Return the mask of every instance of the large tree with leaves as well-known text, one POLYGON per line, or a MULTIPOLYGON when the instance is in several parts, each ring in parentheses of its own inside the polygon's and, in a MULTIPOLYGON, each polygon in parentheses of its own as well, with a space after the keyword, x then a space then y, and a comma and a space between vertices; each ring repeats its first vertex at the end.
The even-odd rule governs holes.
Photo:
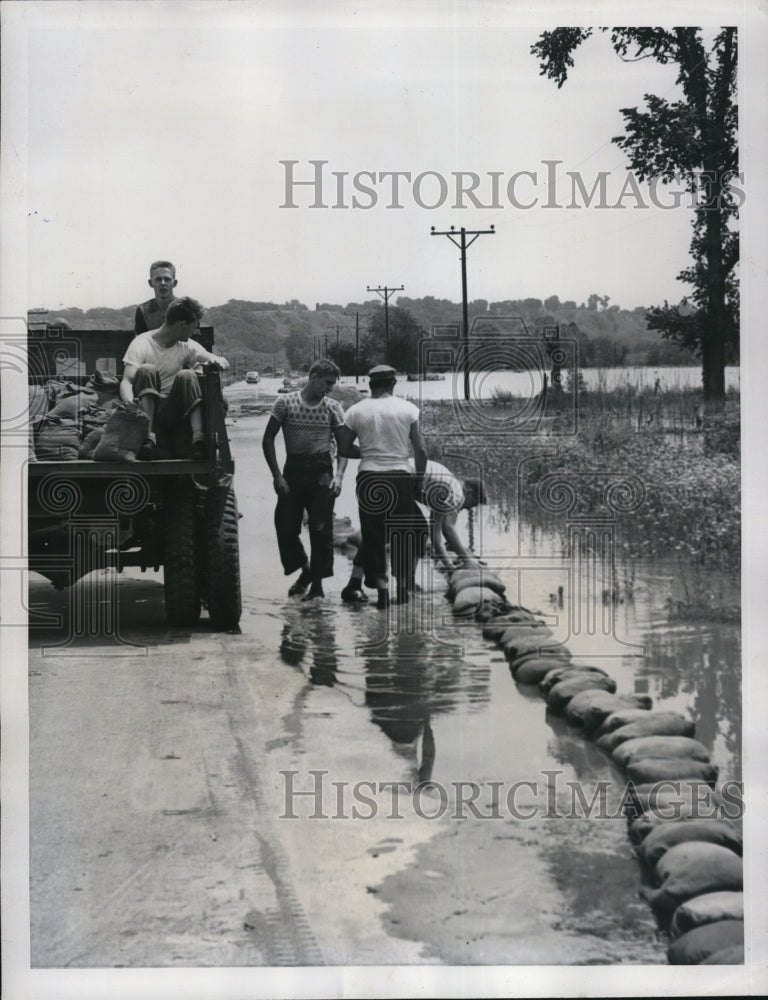
MULTIPOLYGON (((652 179, 685 186, 694 204, 693 233, 690 250, 693 264, 680 272, 678 279, 691 285, 691 311, 666 304, 648 311, 649 326, 681 345, 694 349, 701 358, 704 397, 711 402, 725 397, 725 364, 737 354, 739 301, 736 271, 739 254, 737 223, 741 194, 738 184, 737 108, 736 97, 737 53, 736 28, 725 27, 707 37, 700 28, 604 28, 617 55, 626 62, 649 58, 663 64, 675 64, 682 99, 670 100, 650 94, 644 95, 645 108, 621 108, 627 130, 612 141, 626 152, 632 169, 641 181, 652 179)), ((562 87, 572 66, 574 50, 593 33, 591 28, 559 28, 543 33, 530 50, 540 61, 541 72, 562 87)))

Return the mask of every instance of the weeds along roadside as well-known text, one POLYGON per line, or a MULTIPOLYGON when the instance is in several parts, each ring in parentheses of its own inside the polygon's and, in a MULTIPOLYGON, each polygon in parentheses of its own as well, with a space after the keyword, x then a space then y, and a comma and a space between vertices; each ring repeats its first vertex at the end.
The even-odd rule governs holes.
MULTIPOLYGON (((520 515, 534 526, 565 531, 565 516, 548 513, 536 500, 536 485, 549 475, 578 476, 579 512, 596 514, 605 509, 606 475, 630 475, 642 481, 645 496, 632 512, 617 518, 618 559, 628 566, 637 558, 673 558, 677 564, 683 599, 668 602, 670 616, 679 620, 705 618, 732 621, 739 617, 733 602, 741 571, 739 422, 739 393, 729 393, 724 410, 711 417, 702 413, 700 392, 675 390, 661 393, 590 392, 580 396, 576 433, 559 434, 557 411, 529 433, 468 433, 461 418, 462 403, 451 401, 421 401, 421 424, 431 457, 440 458, 449 442, 450 453, 481 464, 489 501, 513 519, 520 515)), ((486 403, 489 427, 499 427, 521 402, 511 399, 486 403)), ((459 467, 459 457, 450 462, 458 474, 477 474, 459 467)))

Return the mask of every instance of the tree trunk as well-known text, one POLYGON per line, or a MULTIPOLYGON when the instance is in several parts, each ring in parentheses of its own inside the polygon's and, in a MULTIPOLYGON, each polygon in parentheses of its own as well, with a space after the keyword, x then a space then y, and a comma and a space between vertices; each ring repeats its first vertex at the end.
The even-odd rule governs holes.
POLYGON ((708 413, 720 409, 725 402, 725 355, 722 331, 713 330, 702 340, 702 382, 705 407, 708 413))
POLYGON ((724 222, 721 211, 714 203, 703 209, 705 218, 705 251, 707 267, 707 305, 702 342, 702 378, 705 404, 723 404, 725 399, 725 345, 728 335, 728 317, 726 301, 726 286, 723 262, 723 234, 724 222))

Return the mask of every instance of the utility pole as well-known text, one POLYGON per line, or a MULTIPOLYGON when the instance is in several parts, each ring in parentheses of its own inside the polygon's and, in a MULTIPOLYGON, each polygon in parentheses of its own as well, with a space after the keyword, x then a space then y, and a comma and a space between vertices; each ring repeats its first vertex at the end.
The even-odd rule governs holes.
POLYGON ((388 306, 388 301, 391 294, 396 291, 400 291, 404 290, 404 286, 400 286, 395 288, 391 288, 387 286, 381 286, 374 288, 367 286, 367 292, 375 291, 384 300, 385 312, 385 328, 386 340, 385 363, 390 365, 389 329, 388 306))
POLYGON ((466 251, 480 235, 495 234, 495 229, 492 224, 489 230, 475 231, 466 230, 463 226, 457 233, 454 226, 451 226, 449 231, 436 231, 435 227, 431 227, 431 235, 445 235, 461 250, 462 295, 463 309, 462 315, 463 323, 464 365, 464 393, 466 402, 470 400, 469 381, 469 367, 470 363, 469 354, 468 311, 466 265, 466 251), (469 235, 472 239, 466 240, 469 235))
POLYGON ((357 385, 359 379, 359 312, 356 312, 355 317, 355 381, 357 385))

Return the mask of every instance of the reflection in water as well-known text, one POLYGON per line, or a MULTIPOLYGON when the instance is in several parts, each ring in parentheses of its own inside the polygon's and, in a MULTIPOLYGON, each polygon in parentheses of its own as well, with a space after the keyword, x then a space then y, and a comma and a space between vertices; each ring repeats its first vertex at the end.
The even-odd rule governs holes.
POLYGON ((339 665, 336 645, 334 636, 335 616, 333 610, 319 605, 299 605, 287 604, 284 609, 285 621, 281 632, 280 655, 284 662, 291 666, 301 667, 306 657, 310 656, 309 677, 313 684, 331 687, 336 683, 339 665))
POLYGON ((295 620, 295 616, 291 614, 291 609, 286 608, 286 619, 282 629, 279 652, 284 662, 290 666, 299 667, 303 661, 307 648, 307 641, 300 623, 295 620))
POLYGON ((418 634, 390 636, 378 655, 368 655, 365 660, 365 702, 371 708, 372 721, 382 729, 392 741, 397 752, 413 761, 415 774, 420 776, 422 772, 430 776, 436 752, 430 721, 430 691, 434 686, 434 674, 429 660, 426 639, 418 634), (421 755, 417 745, 421 736, 421 755))
MULTIPOLYGON (((740 780, 741 726, 741 651, 739 626, 720 622, 671 626, 665 599, 672 594, 682 567, 678 561, 616 559, 615 578, 619 587, 619 603, 611 604, 614 632, 625 643, 635 643, 644 655, 620 657, 618 662, 612 659, 604 663, 625 691, 651 694, 655 706, 681 711, 695 722, 697 738, 706 745, 720 769, 720 780, 740 780)), ((557 527, 540 527, 521 520, 517 532, 517 552, 529 557, 562 558, 560 576, 568 580, 569 562, 557 527)), ((520 573, 524 603, 535 609, 560 608, 564 595, 554 576, 530 570, 520 573)), ((491 507, 479 509, 487 521, 485 529, 486 552, 510 552, 509 529, 517 520, 510 510, 491 507)), ((709 573, 712 592, 730 592, 727 578, 709 573)), ((610 653, 600 647, 599 636, 595 636, 595 655, 610 653)), ((564 594, 567 614, 569 594, 564 594)), ((500 501, 509 506, 508 496, 500 501)))
POLYGON ((332 615, 322 609, 314 617, 314 629, 312 635, 312 664, 310 668, 310 679, 313 684, 331 687, 335 685, 339 668, 332 615))
POLYGON ((487 667, 465 662, 458 651, 451 653, 427 636, 416 633, 396 633, 388 636, 385 643, 370 646, 364 661, 365 679, 365 703, 371 710, 372 721, 391 739, 396 751, 411 761, 415 778, 419 781, 430 780, 436 755, 435 739, 431 721, 434 715, 454 713, 463 703, 478 707, 488 702, 489 671, 487 667))
POLYGON ((741 728, 741 678, 738 626, 718 625, 654 630, 643 634, 649 655, 635 667, 638 676, 647 678, 650 692, 656 700, 684 705, 696 724, 696 737, 721 758, 717 761, 733 780, 740 780, 741 728))

